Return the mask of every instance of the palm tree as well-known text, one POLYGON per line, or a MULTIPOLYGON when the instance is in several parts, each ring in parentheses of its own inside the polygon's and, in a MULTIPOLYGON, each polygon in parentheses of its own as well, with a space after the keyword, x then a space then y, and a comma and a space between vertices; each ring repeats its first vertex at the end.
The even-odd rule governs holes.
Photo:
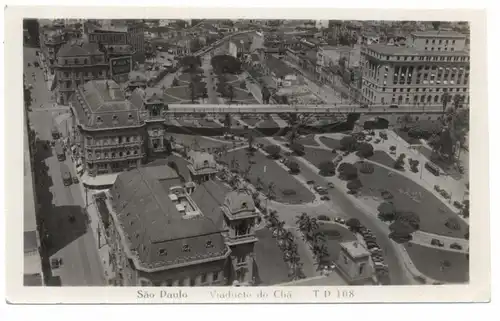
POLYGON ((281 239, 282 236, 286 231, 284 227, 285 223, 284 221, 279 221, 275 223, 276 224, 270 227, 273 228, 273 236, 278 237, 276 238, 281 239))
POLYGON ((258 190, 261 190, 263 186, 263 183, 261 178, 259 177, 261 176, 257 177, 255 185, 256 185, 256 189, 258 190))
POLYGON ((303 212, 301 215, 296 217, 297 218, 296 223, 298 226, 300 231, 301 231, 304 233, 309 230, 310 226, 310 218, 307 213, 303 212))
POLYGON ((270 223, 270 226, 273 226, 278 223, 278 215, 276 210, 270 210, 269 212, 268 219, 270 223))
POLYGON ((188 87, 189 93, 192 103, 194 103, 197 97, 196 96, 196 92, 195 85, 193 81, 191 81, 188 87))
POLYGON ((234 175, 230 178, 229 183, 229 184, 233 189, 237 189, 239 184, 239 180, 237 176, 235 175, 234 175))
POLYGON ((313 244, 321 244, 326 242, 326 237, 324 233, 320 232, 314 232, 312 236, 312 240, 313 244))
POLYGON ((253 149, 253 145, 255 137, 254 136, 252 133, 249 133, 248 136, 248 143, 249 147, 248 147, 251 152, 253 149))
POLYGON ((252 166, 250 163, 242 173, 245 180, 247 181, 249 180, 249 176, 252 166))
POLYGON ((297 255, 290 258, 289 265, 290 265, 289 276, 292 280, 295 280, 302 279, 306 277, 303 271, 302 266, 303 268, 303 263, 300 262, 300 257, 297 255))
POLYGON ((313 252, 316 258, 316 264, 317 262, 319 269, 321 265, 325 263, 325 257, 326 259, 329 255, 328 249, 326 245, 323 243, 313 244, 313 252))
POLYGON ((282 235, 281 236, 279 241, 278 242, 281 248, 285 250, 285 251, 289 251, 293 250, 293 246, 295 245, 295 239, 293 233, 289 231, 284 231, 286 232, 282 235))
POLYGON ((274 199, 276 195, 275 192, 275 184, 274 182, 270 182, 267 187, 267 195, 266 195, 268 199, 274 199))

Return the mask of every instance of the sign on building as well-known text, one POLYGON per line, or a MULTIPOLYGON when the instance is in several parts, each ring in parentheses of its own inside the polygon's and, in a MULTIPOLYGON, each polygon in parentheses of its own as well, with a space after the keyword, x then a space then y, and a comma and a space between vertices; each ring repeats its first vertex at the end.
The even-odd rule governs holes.
POLYGON ((127 56, 125 57, 111 58, 110 61, 110 66, 111 76, 114 77, 120 75, 127 75, 133 70, 132 63, 132 58, 131 56, 127 56))

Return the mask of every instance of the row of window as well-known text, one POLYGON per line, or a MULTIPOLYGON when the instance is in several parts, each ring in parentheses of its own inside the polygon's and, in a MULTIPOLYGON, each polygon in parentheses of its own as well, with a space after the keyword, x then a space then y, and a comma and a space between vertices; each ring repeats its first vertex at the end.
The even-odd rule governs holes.
MULTIPOLYGON (((96 164, 97 169, 102 171, 106 171, 110 169, 116 170, 122 168, 125 164, 129 167, 136 167, 137 165, 137 160, 130 160, 125 163, 121 161, 116 162, 104 163, 100 163, 96 164)), ((87 164, 87 169, 91 170, 94 168, 94 164, 89 162, 87 164)))
MULTIPOLYGON (((442 103, 445 95, 433 95, 435 96, 429 95, 424 94, 420 96, 418 95, 413 95, 413 103, 433 103, 437 104, 438 103, 442 103)), ((410 104, 411 100, 408 94, 404 99, 402 95, 398 95, 397 101, 395 96, 393 95, 392 100, 391 98, 391 103, 395 104, 396 103, 401 104, 405 103, 406 104, 410 104)), ((377 97, 372 90, 367 92, 365 92, 365 96, 371 100, 377 102, 377 97)), ((385 97, 381 97, 381 104, 386 104, 385 97)), ((469 96, 466 97, 464 102, 469 103, 469 96)))
MULTIPOLYGON (((199 285, 196 281, 198 277, 196 276, 194 277, 187 277, 180 280, 175 280, 169 279, 164 281, 159 284, 154 285, 169 286, 194 286, 199 285)), ((222 275, 222 271, 216 271, 218 272, 213 272, 211 278, 209 277, 209 273, 205 272, 200 275, 199 276, 200 283, 201 285, 209 283, 213 283, 217 282, 221 279, 222 275)), ((147 286, 152 285, 150 281, 141 278, 140 283, 141 286, 147 286)))
MULTIPOLYGON (((450 40, 444 40, 444 44, 447 45, 448 45, 450 40)), ((439 41, 438 39, 438 44, 443 44, 443 40, 441 38, 439 41)), ((432 39, 432 44, 436 44, 436 39, 432 39)), ((451 40, 451 44, 455 44, 456 42, 456 40, 451 40)), ((430 40, 431 39, 426 39, 426 44, 429 44, 430 40)))
POLYGON ((439 55, 422 55, 422 54, 407 56, 400 55, 394 56, 389 56, 380 54, 373 51, 367 51, 371 56, 376 57, 380 59, 390 60, 403 61, 449 61, 470 62, 470 56, 463 56, 439 55))
POLYGON ((102 63, 104 62, 104 58, 100 56, 95 56, 93 60, 92 60, 89 58, 80 58, 64 59, 63 62, 64 65, 88 65, 94 63, 102 63))
MULTIPOLYGON (((134 150, 128 150, 125 152, 122 151, 118 152, 103 152, 102 155, 103 159, 114 158, 115 158, 134 155, 139 155, 139 150, 138 148, 134 150)), ((101 160, 101 153, 99 152, 95 152, 95 159, 99 160, 100 158, 101 160)), ((92 159, 92 153, 88 151, 87 156, 88 154, 88 159, 92 159)))
POLYGON ((109 145, 113 145, 132 142, 141 142, 141 136, 137 135, 138 136, 124 136, 104 137, 94 138, 90 136, 86 136, 86 144, 90 146, 91 145, 102 146, 109 145))
POLYGON ((63 77, 60 78, 68 78, 73 77, 77 78, 90 77, 101 77, 106 76, 106 71, 104 70, 100 70, 102 71, 98 71, 78 72, 63 72, 63 73, 59 75, 63 77))

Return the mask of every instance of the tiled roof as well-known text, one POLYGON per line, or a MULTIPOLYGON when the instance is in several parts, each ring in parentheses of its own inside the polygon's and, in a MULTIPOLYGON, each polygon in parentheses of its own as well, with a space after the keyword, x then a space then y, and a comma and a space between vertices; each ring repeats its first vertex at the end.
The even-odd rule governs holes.
POLYGON ((90 43, 84 42, 79 44, 77 43, 67 43, 61 47, 57 54, 59 58, 60 57, 70 57, 85 56, 102 54, 98 47, 97 43, 90 43))
POLYGON ((191 197, 195 202, 201 210, 204 215, 212 220, 217 227, 222 228, 223 226, 223 217, 221 207, 224 202, 226 195, 230 190, 229 188, 224 185, 219 181, 209 180, 197 186, 191 197))
POLYGON ((79 87, 73 96, 71 103, 77 115, 80 124, 90 128, 105 128, 122 127, 138 125, 142 123, 139 112, 140 107, 136 106, 126 99, 118 84, 111 80, 95 80, 87 82, 85 85, 79 87))
POLYGON ((223 206, 227 208, 231 214, 237 215, 240 213, 254 212, 256 210, 254 202, 251 195, 247 191, 241 190, 233 190, 226 195, 225 200, 223 206))
POLYGON ((199 260, 220 257, 227 251, 221 231, 210 218, 202 217, 184 220, 162 185, 154 176, 156 172, 167 169, 163 167, 159 169, 154 169, 150 167, 144 167, 125 172, 119 175, 114 185, 110 190, 114 210, 124 233, 130 250, 135 253, 141 264, 147 268, 167 268, 172 265, 192 263, 199 260), (186 245, 190 250, 185 250, 186 245))

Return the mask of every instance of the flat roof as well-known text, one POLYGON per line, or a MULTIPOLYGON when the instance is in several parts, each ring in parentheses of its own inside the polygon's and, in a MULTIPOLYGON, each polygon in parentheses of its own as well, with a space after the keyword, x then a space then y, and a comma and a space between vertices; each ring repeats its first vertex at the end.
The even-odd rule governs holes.
POLYGON ((425 31, 419 31, 411 33, 412 36, 419 37, 434 37, 453 38, 466 38, 466 35, 463 34, 456 31, 450 30, 429 30, 425 31))
POLYGON ((342 242, 340 245, 352 258, 356 258, 365 257, 370 255, 370 253, 362 244, 357 241, 350 241, 346 242, 342 242))

